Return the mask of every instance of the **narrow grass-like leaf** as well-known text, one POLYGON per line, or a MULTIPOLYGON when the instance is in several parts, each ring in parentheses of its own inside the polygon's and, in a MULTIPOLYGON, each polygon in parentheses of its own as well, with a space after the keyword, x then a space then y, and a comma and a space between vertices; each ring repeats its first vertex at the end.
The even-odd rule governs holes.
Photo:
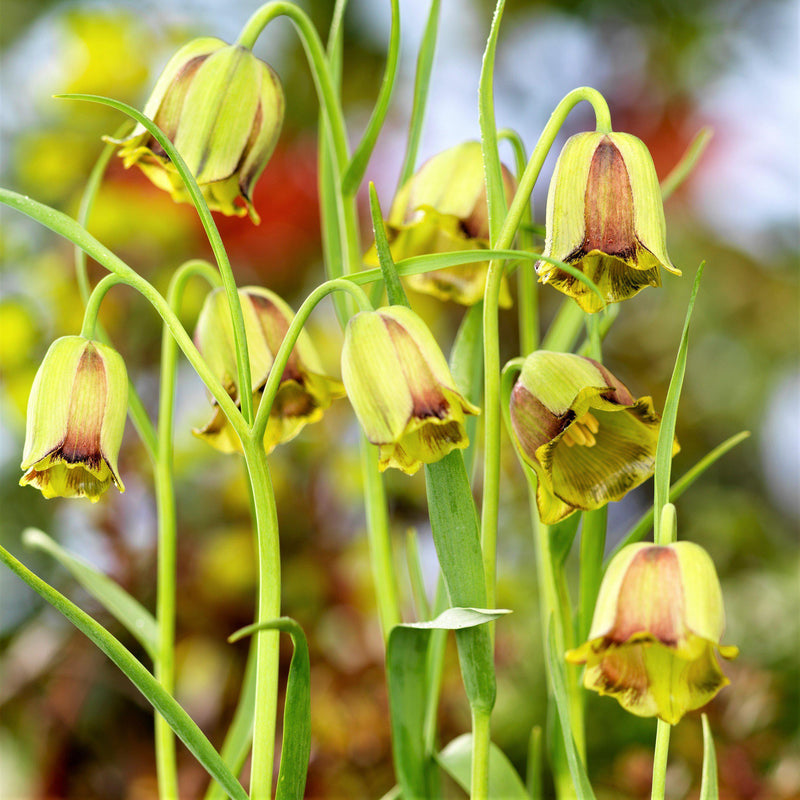
POLYGON ((529 739, 527 764, 526 771, 526 788, 531 800, 542 800, 543 774, 543 753, 542 730, 541 726, 537 725, 532 728, 529 739))
POLYGON ((381 271, 388 298, 390 304, 411 307, 400 281, 390 250, 383 220, 381 209, 374 184, 370 181, 369 191, 370 208, 376 247, 381 271))
POLYGON ((398 183, 398 190, 410 178, 414 171, 424 119, 429 89, 437 36, 440 5, 440 0, 431 0, 429 14, 417 58, 414 92, 406 151, 398 183))
POLYGON ((709 127, 703 127, 690 143, 681 159, 678 163, 661 183, 661 189, 662 199, 666 200, 691 173, 713 136, 713 129, 709 127))
POLYGON ((233 800, 248 800, 246 792, 200 729, 184 710, 143 665, 111 634, 91 617, 27 568, 4 548, 0 546, 0 560, 13 572, 83 633, 116 664, 161 715, 211 776, 221 784, 233 800))
POLYGON ((492 244, 496 244, 506 213, 505 193, 498 148, 498 139, 495 118, 493 92, 493 79, 497 41, 504 8, 505 0, 497 0, 490 31, 483 57, 479 85, 479 118, 483 161, 485 176, 490 238, 492 244))
POLYGON ((429 644, 435 631, 453 630, 461 633, 494 620, 510 612, 504 609, 448 608, 433 620, 397 625, 391 630, 387 648, 387 666, 394 758, 398 781, 403 791, 403 798, 425 800, 436 795, 437 776, 434 762, 425 745, 426 710, 428 692, 435 687, 429 686, 427 663, 429 656, 429 644))
POLYGON ((587 775, 585 767, 579 755, 571 732, 566 672, 562 654, 557 651, 554 628, 551 621, 548 630, 546 649, 547 654, 548 670, 552 681, 553 693, 557 709, 572 781, 578 797, 582 800, 593 800, 595 796, 587 775))
POLYGON ((280 766, 276 790, 276 800, 303 800, 310 754, 311 734, 310 707, 310 659, 306 637, 300 625, 290 617, 282 617, 277 619, 248 626, 237 631, 229 637, 230 643, 260 630, 278 630, 291 636, 294 648, 287 679, 280 766))
POLYGON ((406 540, 406 557, 413 600, 417 618, 428 619, 430 615, 430 605, 427 595, 425 586, 421 559, 416 531, 413 527, 407 531, 406 540))
POLYGON ((548 527, 548 533, 550 540, 550 550, 554 569, 561 569, 564 565, 573 545, 581 518, 581 514, 575 514, 571 515, 562 521, 548 527))
MULTIPOLYGON (((489 750, 489 778, 488 797, 499 800, 531 800, 523 782, 512 764, 500 748, 492 743, 489 750)), ((472 734, 463 734, 450 742, 442 751, 436 754, 436 760, 441 766, 468 794, 471 789, 472 734)))
POLYGON ((64 549, 43 531, 33 528, 27 528, 22 535, 23 542, 28 546, 48 553, 70 572, 80 584, 96 599, 138 640, 152 660, 156 659, 158 645, 158 626, 154 616, 116 582, 101 572, 88 562, 64 549))
POLYGON ((670 478, 673 446, 679 401, 684 378, 687 358, 689 325, 705 264, 703 261, 697 270, 687 310, 678 352, 668 390, 657 443, 654 479, 654 500, 655 542, 661 543, 659 538, 661 509, 669 499, 670 478))
MULTIPOLYGON (((457 387, 468 400, 477 406, 481 406, 483 382, 483 322, 482 318, 483 300, 468 309, 463 318, 450 354, 450 368, 457 387)), ((468 448, 462 451, 467 474, 471 476, 476 452, 478 417, 470 414, 465 420, 465 429, 469 442, 468 448)))
MULTIPOLYGON (((486 589, 477 512, 461 453, 457 450, 425 468, 429 513, 433 538, 439 562, 452 606, 482 608, 486 606, 486 589)), ((493 707, 496 695, 493 649, 488 629, 482 626, 461 631, 456 634, 461 670, 468 699, 473 710, 488 711, 493 707)))
POLYGON ((342 192, 346 197, 355 194, 363 178, 366 168, 387 113, 398 71, 400 48, 400 21, 399 0, 391 0, 391 30, 385 70, 377 101, 363 136, 345 171, 342 181, 342 192))
MULTIPOLYGON (((669 501, 674 503, 705 471, 730 450, 750 436, 750 431, 743 431, 726 440, 711 451, 699 461, 671 486, 669 496, 669 501)), ((613 550, 606 560, 606 564, 626 545, 640 541, 653 528, 654 518, 654 512, 652 506, 634 525, 613 550)))
POLYGON ((702 714, 702 724, 703 732, 704 750, 700 796, 699 800, 719 800, 717 765, 715 749, 713 738, 709 722, 706 714, 702 714))

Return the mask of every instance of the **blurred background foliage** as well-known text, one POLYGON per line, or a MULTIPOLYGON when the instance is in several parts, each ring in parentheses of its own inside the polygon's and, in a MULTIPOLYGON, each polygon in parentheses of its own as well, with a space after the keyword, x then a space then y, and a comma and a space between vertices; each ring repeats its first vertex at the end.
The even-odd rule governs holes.
MULTIPOLYGON (((530 149, 557 100, 576 85, 592 84, 608 98, 615 127, 643 137, 663 178, 701 125, 712 125, 716 135, 693 176, 667 203, 668 247, 684 275, 625 304, 605 346, 607 364, 638 394, 650 393, 662 407, 694 270, 703 258, 709 262, 694 317, 674 472, 677 477, 717 443, 743 429, 754 434, 707 473, 678 503, 679 534, 708 548, 722 575, 729 621, 727 641, 741 646, 741 658, 725 667, 733 683, 708 708, 717 741, 723 799, 780 800, 800 797, 798 571, 800 370, 798 366, 798 17, 796 3, 785 0, 559 0, 508 0, 498 51, 496 97, 498 125, 517 128, 530 149)), ((352 414, 344 401, 271 457, 281 523, 285 612, 302 623, 311 644, 313 739, 308 798, 378 798, 393 784, 382 651, 366 549, 352 414)), ((104 134, 113 134, 122 120, 112 110, 50 97, 59 92, 98 93, 141 106, 169 54, 190 36, 211 34, 232 41, 257 0, 146 0, 123 2, 2 0, 2 183, 74 215, 104 134)), ((20 545, 22 528, 35 524, 105 571, 151 608, 154 602, 155 516, 148 461, 130 425, 120 458, 127 491, 97 504, 51 501, 17 485, 27 395, 37 365, 53 337, 79 332, 82 315, 69 244, 3 208, 0 301, 0 502, 0 542, 135 646, 58 565, 20 545)), ((106 659, 8 573, 0 573, 0 794, 3 798, 143 799, 156 796, 149 708, 106 659)), ((184 364, 178 386, 176 455, 179 537, 178 698, 217 744, 221 742, 241 680, 247 644, 226 645, 225 636, 252 619, 255 581, 248 504, 241 463, 211 451, 189 433, 210 413, 200 382, 184 364)), ((254 194, 262 224, 218 218, 240 284, 266 284, 296 306, 322 276, 316 182, 316 101, 304 56, 288 23, 278 21, 261 37, 255 51, 278 71, 287 95, 287 113, 280 143, 254 194)), ((498 693, 493 736, 523 772, 530 726, 545 722, 545 695, 526 493, 510 446, 504 447, 498 604, 516 611, 497 627, 498 693)), ((163 290, 179 262, 210 253, 195 215, 113 160, 89 224, 92 233, 163 290)), ((445 1, 421 159, 477 133, 477 78, 493 4, 487 0, 445 1)), ((600 798, 648 798, 654 723, 625 714, 612 699, 590 697, 588 719, 590 766, 600 798)), ((352 0, 346 18, 344 97, 351 131, 362 130, 378 88, 388 33, 388 2, 352 0)), ((100 315, 149 409, 155 409, 160 330, 157 317, 136 294, 120 287, 110 293, 100 315)), ((388 208, 403 156, 417 45, 427 12, 427 0, 403 0, 403 65, 390 116, 368 172, 388 208)), ((423 478, 387 474, 400 574, 407 528, 417 529, 431 587, 437 576, 425 511, 423 478)), ((673 733, 669 797, 697 797, 702 750, 699 714, 692 714, 673 733)), ((452 651, 441 707, 442 743, 467 728, 468 715, 452 651)), ((416 295, 412 300, 447 349, 462 310, 416 295)), ((341 336, 328 307, 310 323, 326 366, 336 375, 341 336)), ((612 543, 650 502, 649 483, 609 510, 612 543)), ((181 751, 181 782, 187 799, 201 795, 205 773, 181 751)), ((191 331, 206 290, 192 283, 181 315, 191 331)), ((303 3, 325 36, 333 2, 314 0, 303 3)), ((504 356, 518 354, 514 313, 503 312, 504 356)), ((588 109, 578 108, 561 137, 591 125, 588 109)), ((551 318, 561 298, 542 291, 543 318, 551 318)), ((546 174, 534 196, 537 219, 543 221, 546 174)))

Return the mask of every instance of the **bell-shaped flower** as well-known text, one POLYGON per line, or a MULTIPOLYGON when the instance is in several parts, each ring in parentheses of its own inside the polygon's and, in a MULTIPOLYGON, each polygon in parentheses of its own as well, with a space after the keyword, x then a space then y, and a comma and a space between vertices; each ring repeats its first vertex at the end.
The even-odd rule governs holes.
POLYGON ((607 303, 620 301, 633 296, 645 286, 661 286, 660 267, 678 275, 682 274, 671 263, 666 250, 666 226, 659 184, 651 156, 643 142, 631 134, 587 132, 572 136, 561 151, 549 186, 546 215, 546 241, 544 255, 574 266, 595 283, 605 299, 605 303, 581 281, 557 266, 545 261, 538 261, 536 267, 541 281, 572 297, 587 312, 599 311, 607 303))
MULTIPOLYGON (((273 152, 283 120, 285 103, 280 81, 272 69, 249 50, 212 37, 194 39, 181 48, 166 65, 144 109, 144 114, 155 122, 174 144, 194 176, 210 208, 228 215, 250 215, 254 222, 260 221, 252 203, 253 188, 273 152), (235 203, 238 198, 245 207, 235 203)), ((122 145, 119 153, 126 167, 136 164, 156 186, 170 193, 176 202, 190 202, 190 197, 177 171, 160 146, 145 128, 140 125, 125 140, 110 140, 122 145)))
POLYGON ((403 306, 390 306, 371 312, 361 312, 351 318, 346 328, 342 356, 342 377, 348 398, 369 441, 379 446, 379 469, 395 467, 407 474, 414 474, 421 465, 436 462, 453 450, 465 448, 468 444, 464 424, 465 414, 479 414, 479 409, 468 402, 458 390, 445 359, 431 332, 417 314, 403 306))
POLYGON ((127 414, 128 382, 124 361, 116 351, 104 344, 77 336, 66 336, 52 343, 35 377, 29 398, 25 442, 21 468, 24 473, 19 485, 33 485, 46 497, 87 497, 94 503, 113 484, 122 492, 124 487, 118 473, 117 460, 127 414))
MULTIPOLYGON (((264 439, 265 450, 269 453, 279 444, 293 439, 306 424, 318 421, 334 399, 345 395, 341 382, 324 374, 318 354, 308 334, 302 330, 286 364, 269 416, 264 439)), ((275 357, 294 316, 294 312, 278 295, 262 287, 251 286, 238 289, 244 321, 251 375, 253 406, 257 409, 275 357)), ((236 384, 238 375, 232 322, 225 292, 220 288, 209 293, 201 310, 195 333, 195 343, 211 369, 237 404, 241 402, 236 384)), ((241 442, 219 407, 214 402, 214 414, 208 424, 193 433, 223 453, 241 452, 241 442)))
MULTIPOLYGON (((489 247, 488 208, 481 145, 476 141, 468 141, 433 156, 400 188, 393 202, 386 225, 392 257, 395 261, 414 256, 463 250, 481 250, 489 247)), ((449 267, 405 277, 408 286, 417 291, 466 305, 473 305, 483 298, 489 261, 449 267)), ((516 181, 508 170, 502 166, 506 202, 510 203, 516 189, 516 181)), ((507 282, 503 279, 499 304, 505 308, 512 304, 507 282)), ((374 247, 365 256, 365 263, 371 266, 379 265, 374 247)))
POLYGON ((656 716, 674 725, 688 712, 707 704, 729 681, 721 671, 716 652, 729 660, 738 654, 737 647, 720 646, 725 620, 720 584, 711 558, 701 547, 691 542, 682 541, 670 545, 634 544, 623 549, 610 563, 602 582, 587 643, 567 653, 567 661, 585 665, 584 686, 601 694, 614 696, 627 711, 642 717, 656 716))
MULTIPOLYGON (((650 397, 634 398, 626 387, 605 367, 593 360, 575 354, 537 351, 527 357, 511 395, 510 415, 520 453, 538 476, 537 503, 540 516, 544 524, 554 524, 578 509, 592 510, 619 499, 653 474, 660 421, 650 397)), ((675 441, 673 455, 679 449, 675 441)))

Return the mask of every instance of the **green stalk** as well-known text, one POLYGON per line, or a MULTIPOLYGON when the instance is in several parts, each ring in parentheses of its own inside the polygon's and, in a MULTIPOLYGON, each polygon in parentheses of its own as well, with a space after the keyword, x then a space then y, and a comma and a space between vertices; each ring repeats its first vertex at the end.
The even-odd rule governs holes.
POLYGON ((657 722, 657 729, 654 756, 653 775, 651 793, 651 800, 664 800, 665 796, 666 780, 666 775, 671 728, 669 724, 659 719, 657 722))
MULTIPOLYGON (((273 489, 266 454, 260 439, 247 436, 242 443, 255 511, 257 559, 258 563, 258 594, 255 626, 280 618, 281 571, 277 513, 273 489)), ((278 689, 279 653, 279 633, 275 630, 260 630, 256 634, 256 677, 251 767, 250 800, 269 800, 272 796, 272 779, 274 763, 278 689)))
POLYGON ((0 202, 25 214, 78 246, 110 272, 115 274, 146 298, 162 318, 181 349, 217 402, 240 438, 247 436, 247 428, 239 410, 222 385, 209 368, 164 297, 148 282, 111 251, 101 244, 74 220, 65 214, 17 193, 0 188, 0 202))
POLYGON ((490 737, 490 711, 481 710, 472 708, 472 732, 471 789, 470 796, 471 800, 489 800, 489 767, 490 737))
MULTIPOLYGON (((496 572, 496 547, 499 504, 500 448, 500 370, 498 301, 504 261, 490 261, 484 300, 484 418, 485 434, 482 530, 489 608, 494 606, 494 587, 496 572)), ((509 249, 527 207, 534 186, 550 148, 567 115, 577 103, 585 100, 591 103, 595 112, 598 131, 610 131, 610 116, 606 102, 597 91, 587 87, 581 87, 567 94, 557 106, 547 123, 532 153, 496 241, 492 242, 492 249, 509 249)))

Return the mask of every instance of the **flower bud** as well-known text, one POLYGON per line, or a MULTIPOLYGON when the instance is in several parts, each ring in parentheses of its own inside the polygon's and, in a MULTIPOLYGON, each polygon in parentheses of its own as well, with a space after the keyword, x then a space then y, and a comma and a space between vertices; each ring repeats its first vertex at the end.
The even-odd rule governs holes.
MULTIPOLYGON (((602 365, 588 358, 572 354, 537 351, 527 357, 511 395, 510 414, 520 454, 538 475, 537 504, 542 523, 554 524, 578 509, 592 510, 619 499, 653 474, 660 421, 650 397, 634 398, 626 387, 602 365)), ((675 441, 673 454, 680 449, 675 441)))
MULTIPOLYGON (((470 141, 451 148, 431 158, 401 187, 395 198, 386 224, 392 257, 397 261, 407 257, 464 250, 479 250, 489 247, 488 213, 484 170, 480 142, 470 141)), ((466 305, 472 305, 482 299, 488 270, 488 261, 450 267, 406 277, 407 286, 417 291, 466 305)), ((510 203, 516 189, 516 181, 504 165, 502 169, 506 200, 510 203)), ((506 307, 512 305, 507 282, 503 279, 499 305, 506 307)), ((379 265, 374 247, 365 255, 365 263, 374 266, 379 265)))
MULTIPOLYGON (((304 329, 300 334, 286 364, 270 413, 264 437, 264 448, 269 453, 278 445, 295 437, 306 424, 318 421, 334 399, 345 395, 341 383, 337 380, 324 375, 318 353, 304 329)), ((278 295, 262 287, 251 286, 239 289, 249 357, 254 408, 258 408, 264 388, 276 355, 295 314, 278 295)), ((238 374, 232 322, 225 292, 220 288, 209 293, 200 314, 195 333, 195 343, 211 369, 238 405, 241 399, 236 384, 238 374)), ((223 453, 241 452, 241 443, 219 407, 214 402, 214 415, 209 424, 193 433, 223 453)))
MULTIPOLYGON (((630 134, 589 132, 572 136, 566 143, 558 159, 548 192, 545 255, 576 267, 596 284, 607 303, 620 301, 633 296, 646 286, 661 286, 659 268, 663 268, 677 275, 682 273, 671 264, 666 251, 666 228, 660 188, 651 156, 643 142, 630 134)), ((574 298, 583 310, 594 313, 604 307, 597 295, 572 275, 544 260, 535 265, 541 281, 574 298)))
POLYGON ((736 647, 719 645, 725 622, 721 589, 713 563, 702 547, 690 542, 682 541, 670 545, 634 544, 623 549, 611 562, 601 584, 588 641, 565 656, 570 663, 585 664, 584 686, 601 694, 613 695, 626 710, 643 717, 656 716, 674 725, 689 711, 700 708, 712 699, 729 681, 721 672, 715 651, 728 660, 739 654, 736 647))
POLYGON ((411 310, 402 306, 390 306, 371 312, 361 312, 352 317, 347 325, 342 353, 342 377, 348 397, 369 441, 379 446, 379 468, 395 467, 409 475, 415 473, 421 465, 438 461, 454 449, 468 446, 464 425, 465 414, 479 414, 479 409, 467 401, 457 389, 445 359, 433 336, 423 321, 411 310))
POLYGON ((32 484, 46 497, 87 497, 95 503, 112 483, 122 492, 124 487, 118 473, 117 460, 126 418, 128 382, 124 361, 116 351, 106 345, 77 336, 66 336, 53 342, 36 374, 29 399, 25 443, 21 468, 24 473, 19 485, 32 484))
MULTIPOLYGON (((278 77, 268 65, 256 58, 250 50, 212 37, 194 39, 180 49, 166 65, 144 109, 144 114, 154 121, 174 144, 195 177, 210 208, 228 215, 250 215, 254 222, 260 221, 252 203, 253 186, 270 158, 278 137, 284 114, 284 96, 278 77), (234 204, 238 197, 247 208, 234 204)), ((190 197, 175 167, 149 132, 139 124, 129 138, 117 142, 126 168, 136 164, 157 187, 169 192, 175 202, 190 202, 190 197)))

